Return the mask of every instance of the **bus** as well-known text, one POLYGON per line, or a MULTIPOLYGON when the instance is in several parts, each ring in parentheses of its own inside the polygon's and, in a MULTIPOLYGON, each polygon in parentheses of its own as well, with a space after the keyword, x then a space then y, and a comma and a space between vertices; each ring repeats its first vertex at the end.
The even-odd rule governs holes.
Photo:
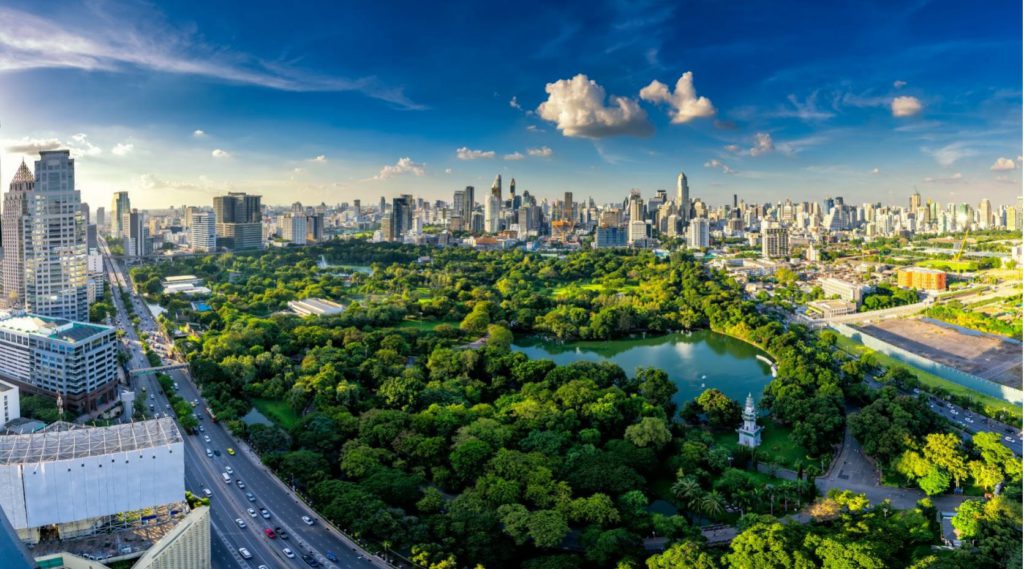
POLYGON ((207 407, 206 410, 207 414, 211 417, 212 422, 216 423, 217 421, 217 417, 209 407, 207 407))

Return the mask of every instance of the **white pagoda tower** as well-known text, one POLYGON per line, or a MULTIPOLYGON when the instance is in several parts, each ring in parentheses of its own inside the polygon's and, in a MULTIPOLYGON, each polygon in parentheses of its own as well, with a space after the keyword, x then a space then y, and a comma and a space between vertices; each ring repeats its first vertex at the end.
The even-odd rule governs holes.
POLYGON ((757 416, 752 395, 748 393, 744 410, 742 415, 743 419, 743 425, 736 431, 740 434, 738 444, 746 447, 753 448, 760 446, 761 442, 761 432, 763 428, 756 423, 757 416))

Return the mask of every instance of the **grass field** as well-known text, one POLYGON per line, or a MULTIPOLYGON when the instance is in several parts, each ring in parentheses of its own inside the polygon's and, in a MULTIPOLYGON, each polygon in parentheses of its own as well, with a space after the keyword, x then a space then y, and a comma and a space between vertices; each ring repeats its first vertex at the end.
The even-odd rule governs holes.
MULTIPOLYGON (((772 463, 791 470, 797 470, 801 462, 806 464, 807 450, 791 440, 790 429, 762 418, 759 423, 765 427, 762 433, 762 444, 758 449, 758 460, 763 463, 772 463)), ((727 448, 731 451, 738 447, 738 435, 734 433, 716 433, 716 444, 727 448)))
POLYGON ((447 324, 455 326, 459 325, 459 321, 444 321, 422 320, 406 320, 397 325, 396 328, 405 329, 415 329, 423 331, 433 331, 438 325, 447 324))
POLYGON ((300 418, 285 402, 281 401, 262 399, 254 399, 253 404, 259 412, 282 427, 289 430, 297 424, 300 418))
POLYGON ((933 259, 931 260, 922 261, 915 264, 918 266, 954 272, 975 271, 979 268, 975 261, 965 261, 963 260, 957 261, 941 259, 933 259))
MULTIPOLYGON (((562 298, 575 291, 592 291, 602 293, 607 291, 607 287, 601 283, 588 283, 584 284, 574 283, 560 286, 551 289, 550 294, 553 298, 562 298)), ((615 289, 620 292, 627 292, 636 288, 636 285, 627 284, 615 289)))
POLYGON ((871 349, 853 340, 837 334, 839 348, 858 357, 864 354, 871 354, 879 364, 886 367, 897 366, 902 366, 915 375, 923 385, 942 388, 955 395, 964 396, 973 400, 984 407, 988 416, 994 415, 995 411, 1002 410, 1008 412, 1015 417, 1020 417, 1021 412, 1019 406, 991 396, 985 395, 920 369, 884 354, 871 349))

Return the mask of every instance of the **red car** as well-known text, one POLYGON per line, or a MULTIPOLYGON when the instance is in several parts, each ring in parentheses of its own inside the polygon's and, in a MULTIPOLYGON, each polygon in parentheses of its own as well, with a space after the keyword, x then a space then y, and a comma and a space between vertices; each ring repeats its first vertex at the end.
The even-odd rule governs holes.
POLYGON ((267 537, 271 539, 275 539, 277 536, 273 529, 268 528, 264 528, 264 532, 267 537))

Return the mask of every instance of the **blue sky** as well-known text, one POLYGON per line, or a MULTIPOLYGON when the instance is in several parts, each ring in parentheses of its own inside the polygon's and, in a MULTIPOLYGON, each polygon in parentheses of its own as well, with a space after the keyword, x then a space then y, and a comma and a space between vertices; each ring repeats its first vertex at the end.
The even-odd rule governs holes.
POLYGON ((78 181, 86 199, 103 206, 115 190, 127 190, 142 208, 203 202, 228 189, 263 193, 268 203, 370 201, 402 192, 449 200, 453 190, 466 185, 488 186, 497 172, 540 197, 556 197, 567 191, 602 202, 617 200, 634 187, 648 197, 658 188, 672 188, 677 171, 686 170, 693 195, 718 205, 736 193, 748 201, 806 200, 841 194, 851 202, 904 202, 915 186, 933 200, 1008 203, 1021 193, 1021 2, 997 1, 966 8, 962 2, 470 2, 291 3, 178 1, 164 5, 98 0, 80 3, 13 0, 0 5, 0 139, 5 187, 17 161, 51 146, 70 147, 78 160, 78 181))

